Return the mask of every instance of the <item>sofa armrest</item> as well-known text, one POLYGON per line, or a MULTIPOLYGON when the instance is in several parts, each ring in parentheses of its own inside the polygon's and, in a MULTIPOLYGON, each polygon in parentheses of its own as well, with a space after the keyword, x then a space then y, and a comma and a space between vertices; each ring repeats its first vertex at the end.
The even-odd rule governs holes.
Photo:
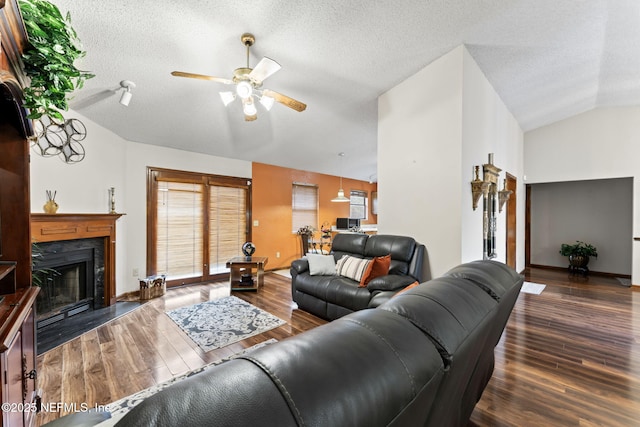
POLYGON ((368 283, 367 288, 370 291, 390 291, 399 290, 403 288, 416 281, 412 276, 396 275, 392 274, 374 278, 368 283))
POLYGON ((307 259, 305 258, 299 258, 301 259, 294 260, 291 264, 291 272, 297 274, 299 274, 309 270, 309 264, 307 259))

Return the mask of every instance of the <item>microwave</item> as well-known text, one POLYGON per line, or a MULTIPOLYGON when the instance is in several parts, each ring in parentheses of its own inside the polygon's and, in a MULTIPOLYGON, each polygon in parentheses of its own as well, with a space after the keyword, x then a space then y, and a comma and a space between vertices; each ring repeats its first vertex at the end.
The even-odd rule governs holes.
POLYGON ((350 229, 354 227, 360 227, 360 222, 361 220, 357 218, 337 218, 336 223, 336 229, 342 230, 346 230, 350 229))

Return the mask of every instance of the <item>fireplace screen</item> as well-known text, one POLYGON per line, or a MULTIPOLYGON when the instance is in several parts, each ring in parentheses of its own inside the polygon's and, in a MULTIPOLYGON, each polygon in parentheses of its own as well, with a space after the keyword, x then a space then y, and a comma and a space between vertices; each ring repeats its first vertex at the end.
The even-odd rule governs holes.
POLYGON ((37 298, 37 312, 41 314, 55 312, 60 310, 66 307, 75 305, 87 299, 86 263, 75 264, 42 270, 34 273, 40 275, 40 281, 41 290, 37 298))

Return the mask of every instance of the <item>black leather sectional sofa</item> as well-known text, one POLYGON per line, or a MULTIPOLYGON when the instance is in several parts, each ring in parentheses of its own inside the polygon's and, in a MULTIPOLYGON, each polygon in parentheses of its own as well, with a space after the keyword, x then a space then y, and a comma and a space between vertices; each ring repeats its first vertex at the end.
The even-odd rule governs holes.
POLYGON ((410 237, 389 235, 374 235, 339 233, 333 239, 331 252, 336 262, 345 255, 361 258, 370 259, 391 254, 389 274, 374 279, 365 287, 358 287, 359 283, 349 278, 338 275, 312 275, 306 257, 292 262, 290 271, 292 278, 292 299, 297 303, 299 308, 325 319, 332 320, 361 309, 377 307, 396 293, 415 281, 422 282, 425 247, 410 237))
POLYGON ((309 331, 257 350, 175 384, 142 402, 119 421, 117 426, 332 426, 465 426, 494 370, 494 352, 522 285, 522 278, 511 268, 495 261, 478 261, 457 266, 442 277, 422 284, 392 298, 377 308, 361 310, 309 331))

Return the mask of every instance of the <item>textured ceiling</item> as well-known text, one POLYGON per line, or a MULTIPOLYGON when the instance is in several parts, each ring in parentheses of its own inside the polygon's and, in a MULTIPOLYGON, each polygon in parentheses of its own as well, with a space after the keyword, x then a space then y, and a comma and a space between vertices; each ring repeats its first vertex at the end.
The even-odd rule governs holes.
POLYGON ((344 152, 343 175, 364 180, 376 177, 377 97, 460 44, 467 48, 525 131, 601 106, 640 105, 640 1, 636 0, 449 0, 353 1, 325 0, 298 2, 289 0, 259 1, 188 0, 181 2, 162 0, 52 0, 64 12, 68 11, 88 55, 77 65, 96 74, 75 97, 70 107, 127 140, 331 174, 340 175, 338 152, 344 152), (230 78, 234 69, 245 65, 245 49, 239 38, 244 31, 257 36, 250 60, 252 68, 264 55, 277 60, 283 67, 263 85, 306 103, 308 109, 300 114, 277 103, 269 113, 258 108, 258 120, 246 123, 237 102, 225 108, 217 93, 229 87, 213 82, 172 77, 169 72, 177 70, 230 78), (137 84, 129 108, 118 104, 120 80, 129 79, 137 84))

